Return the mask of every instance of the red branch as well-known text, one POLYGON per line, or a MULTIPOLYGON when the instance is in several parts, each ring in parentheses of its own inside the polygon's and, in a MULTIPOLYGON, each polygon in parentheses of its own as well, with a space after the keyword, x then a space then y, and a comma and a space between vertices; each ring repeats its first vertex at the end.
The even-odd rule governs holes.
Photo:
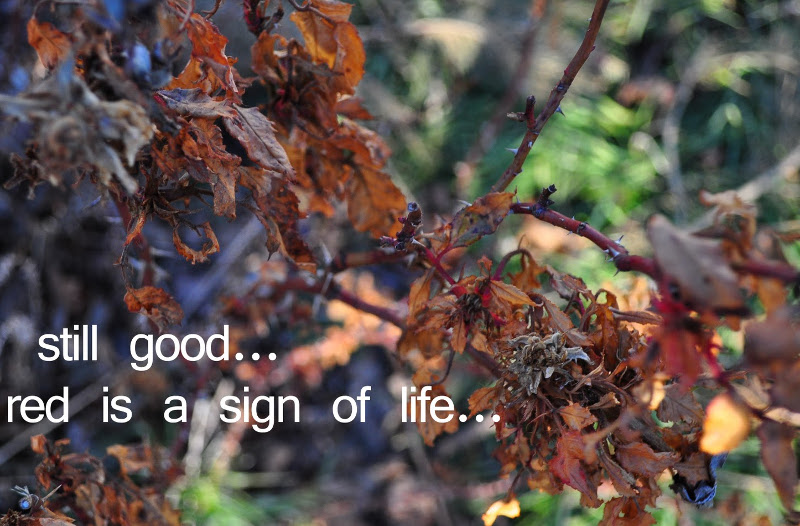
POLYGON ((594 46, 609 0, 597 0, 590 21, 588 29, 582 43, 564 72, 559 82, 553 89, 542 111, 530 126, 530 121, 533 117, 533 104, 529 103, 526 109, 526 120, 529 124, 528 129, 518 149, 512 162, 499 179, 491 188, 491 192, 503 192, 522 170, 522 166, 532 147, 545 125, 555 112, 559 110, 561 102, 575 78, 593 50, 594 46))
POLYGON ((789 265, 783 263, 770 261, 759 261, 749 260, 742 262, 735 262, 731 264, 732 268, 737 272, 776 279, 788 283, 800 284, 800 271, 789 265))
POLYGON ((410 257, 408 254, 401 252, 388 252, 382 249, 355 253, 341 253, 334 258, 328 267, 328 271, 335 274, 349 269, 363 266, 397 262, 410 257))
POLYGON ((335 282, 326 283, 319 281, 309 281, 300 277, 292 277, 278 285, 279 290, 287 291, 292 290, 322 295, 328 299, 333 299, 341 301, 361 311, 374 315, 379 318, 395 325, 404 330, 405 328, 405 322, 401 315, 390 309, 371 304, 361 299, 352 293, 343 289, 335 282))
MULTIPOLYGON (((629 254, 628 250, 618 241, 614 241, 592 227, 587 223, 566 216, 558 212, 548 209, 541 198, 537 203, 519 203, 512 205, 511 210, 518 214, 530 214, 540 220, 568 231, 590 240, 610 257, 619 271, 633 271, 640 272, 658 280, 659 272, 654 261, 646 257, 629 254)), ((547 193, 546 188, 542 195, 545 196, 544 202, 550 203, 548 197, 552 192, 547 193)))

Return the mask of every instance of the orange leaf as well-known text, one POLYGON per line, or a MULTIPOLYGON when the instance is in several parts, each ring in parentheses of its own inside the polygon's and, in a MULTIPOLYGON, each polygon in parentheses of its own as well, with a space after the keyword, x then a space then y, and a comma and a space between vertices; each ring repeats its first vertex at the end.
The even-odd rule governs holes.
POLYGON ((183 313, 182 309, 175 299, 163 289, 151 286, 146 286, 138 289, 129 288, 125 295, 124 300, 129 311, 143 314, 151 320, 163 331, 167 326, 171 325, 180 324, 183 318, 183 313))
POLYGON ((192 57, 208 65, 226 89, 235 94, 239 91, 235 84, 233 70, 229 60, 225 53, 225 48, 228 41, 213 23, 198 13, 193 13, 187 26, 187 33, 192 45, 192 57))
POLYGON ((208 255, 213 254, 219 251, 219 244, 209 222, 206 222, 201 226, 208 240, 203 245, 199 251, 191 248, 183 242, 178 234, 177 227, 173 232, 173 242, 178 252, 188 260, 191 264, 201 263, 208 260, 208 255))
POLYGON ((468 399, 468 403, 470 410, 470 418, 481 412, 494 407, 496 403, 498 394, 498 390, 497 386, 490 386, 477 389, 468 399))
POLYGON ((366 56, 362 42, 354 25, 347 21, 352 5, 339 2, 327 2, 314 1, 309 3, 331 19, 322 18, 311 10, 293 12, 290 18, 300 30, 313 60, 318 63, 325 64, 334 72, 339 74, 332 79, 334 91, 350 95, 363 76, 366 56))
POLYGON ((436 270, 432 267, 412 283, 409 293, 409 320, 415 320, 419 309, 430 300, 431 282, 436 270))
POLYGON ((573 403, 565 407, 560 408, 558 411, 561 416, 569 427, 574 430, 580 430, 597 422, 597 418, 586 408, 577 403, 573 403))
POLYGON ((713 455, 730 451, 736 447, 750 434, 750 416, 746 408, 736 401, 728 393, 723 393, 714 397, 706 408, 706 417, 703 424, 703 434, 699 444, 701 450, 713 455))
POLYGON ((467 343, 468 331, 465 323, 459 316, 455 322, 452 329, 452 333, 450 341, 452 348, 459 353, 463 353, 467 343))
POLYGON ((516 306, 519 305, 535 305, 528 295, 513 285, 507 284, 503 282, 491 280, 490 283, 490 290, 494 300, 504 303, 516 306))
POLYGON ((47 69, 51 69, 55 67, 61 59, 68 54, 70 50, 71 40, 69 36, 59 30, 52 24, 48 22, 42 22, 32 16, 27 25, 28 39, 29 44, 35 49, 40 60, 47 69))
POLYGON ((499 500, 491 504, 482 517, 485 526, 492 526, 496 520, 498 516, 503 516, 511 518, 515 518, 519 516, 521 511, 519 501, 515 498, 513 498, 509 501, 503 500, 499 500))
POLYGON ((404 195, 391 180, 388 174, 357 165, 347 185, 348 205, 348 216, 354 227, 360 231, 366 231, 376 237, 384 235, 395 225, 397 217, 401 215, 406 208, 406 201, 404 195))

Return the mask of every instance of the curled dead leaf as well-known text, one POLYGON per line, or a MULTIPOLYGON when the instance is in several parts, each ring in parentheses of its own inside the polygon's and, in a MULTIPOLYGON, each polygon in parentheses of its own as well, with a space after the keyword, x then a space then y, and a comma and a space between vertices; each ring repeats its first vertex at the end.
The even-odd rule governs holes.
POLYGON ((653 247, 655 258, 659 268, 673 280, 680 290, 681 298, 689 302, 696 308, 706 308, 728 312, 736 312, 745 309, 743 297, 739 289, 738 280, 725 257, 720 241, 695 236, 674 226, 664 216, 656 215, 647 223, 647 234, 653 247))
POLYGON ((167 326, 180 324, 183 318, 183 312, 181 307, 175 299, 163 289, 151 286, 147 286, 137 289, 129 288, 125 295, 124 300, 129 311, 139 313, 145 315, 157 325, 162 332, 167 326))

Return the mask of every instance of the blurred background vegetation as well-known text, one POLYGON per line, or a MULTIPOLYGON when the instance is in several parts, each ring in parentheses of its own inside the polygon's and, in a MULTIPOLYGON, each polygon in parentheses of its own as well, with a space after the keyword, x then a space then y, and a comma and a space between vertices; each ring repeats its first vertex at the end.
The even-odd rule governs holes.
MULTIPOLYGON (((552 118, 513 185, 521 201, 532 201, 541 187, 556 183, 555 210, 588 222, 614 237, 622 236, 631 253, 648 253, 643 230, 648 217, 658 212, 689 226, 703 219, 697 192, 737 189, 759 205, 760 223, 784 232, 798 232, 800 139, 800 0, 612 0, 596 48, 562 103, 563 113, 552 118)), ((367 72, 358 94, 376 118, 369 124, 392 145, 390 171, 409 197, 422 205, 428 230, 439 214, 449 214, 488 190, 508 165, 524 131, 521 124, 504 118, 507 111, 521 111, 531 93, 543 104, 579 44, 594 3, 588 0, 356 0, 352 20, 358 27, 367 51, 367 72)), ((509 488, 509 481, 498 481, 491 428, 472 422, 426 449, 413 427, 397 425, 397 385, 410 383, 382 348, 367 345, 305 390, 303 428, 285 425, 265 436, 241 432, 238 453, 226 462, 194 467, 174 497, 180 500, 187 523, 201 525, 480 524, 479 515, 509 488), (333 425, 321 415, 335 396, 366 383, 375 386, 375 407, 389 415, 380 429, 333 425)), ((32 205, 0 200, 0 221, 10 236, 0 241, 4 254, 13 254, 24 241, 60 237, 65 258, 41 257, 71 281, 62 298, 51 292, 46 304, 83 302, 109 325, 125 326, 130 315, 119 306, 122 295, 113 262, 125 233, 107 218, 115 212, 91 205, 93 198, 78 188, 68 199, 63 189, 38 189, 32 205)), ((754 437, 730 455, 720 477, 715 509, 699 511, 675 498, 667 486, 656 513, 660 524, 756 524, 765 517, 779 524, 782 509, 760 462, 754 437)), ((496 258, 522 242, 540 262, 582 277, 591 287, 641 291, 632 276, 614 276, 613 266, 586 241, 528 218, 510 217, 496 235, 472 247, 496 258)), ((153 413, 150 421, 100 434, 93 419, 79 420, 65 432, 79 450, 146 436, 169 445, 178 431, 158 428, 160 391, 151 396, 153 377, 136 402, 153 413)), ((603 512, 579 507, 577 492, 567 489, 563 495, 520 494, 523 515, 514 525, 595 525, 603 512)), ((211 301, 187 305, 200 283, 221 279, 217 267, 188 269, 184 261, 162 262, 187 313, 186 330, 219 326, 211 301)), ((241 21, 241 1, 227 0, 213 19, 231 40, 228 50, 246 76, 251 37, 241 21)), ((236 295, 258 279, 264 254, 225 256, 225 245, 219 261, 242 263, 229 273, 226 291, 236 295)), ((460 408, 478 380, 466 364, 456 363, 447 388, 460 408)), ((309 336, 295 327, 270 327, 270 344, 285 352, 309 336)), ((375 274, 381 286, 403 291, 410 279, 399 270, 375 274)), ((736 363, 742 345, 739 334, 723 333, 727 364, 736 363)), ((1 69, 0 80, 18 92, 27 82, 20 70, 1 69)), ((169 232, 147 225, 152 246, 170 248, 169 232)), ((191 388, 183 370, 168 370, 171 389, 191 388)), ((22 461, 4 474, 8 486, 24 483, 22 461)), ((118 361, 125 359, 126 332, 112 333, 118 361)), ((784 247, 792 263, 800 265, 800 246, 797 241, 784 247)), ((10 286, 27 287, 33 311, 38 292, 33 280, 10 286)), ((20 301, 8 294, 0 305, 4 318, 20 301)), ((72 370, 70 382, 93 381, 72 370)), ((24 43, 22 15, 15 40, 24 43)), ((209 9, 214 1, 197 1, 197 9, 209 9)), ((252 244, 260 230, 256 227, 245 241, 252 244)), ((285 21, 278 30, 291 32, 291 23, 285 21)), ((0 4, 10 12, 13 1, 0 4)))

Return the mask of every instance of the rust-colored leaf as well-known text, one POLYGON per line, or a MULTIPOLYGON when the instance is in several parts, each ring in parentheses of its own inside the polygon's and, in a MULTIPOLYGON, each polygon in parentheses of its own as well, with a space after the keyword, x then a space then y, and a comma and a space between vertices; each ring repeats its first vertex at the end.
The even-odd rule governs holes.
POLYGON ((586 470, 584 466, 584 462, 592 464, 597 461, 596 455, 592 449, 587 450, 583 437, 579 431, 572 430, 564 433, 557 440, 557 453, 549 463, 550 468, 557 477, 566 484, 581 492, 583 496, 587 498, 589 503, 592 507, 598 507, 601 503, 597 495, 597 484, 586 470))
POLYGON ((466 347, 468 334, 467 326, 459 316, 453 325, 450 341, 452 348, 457 352, 462 353, 466 347))
MULTIPOLYGON (((421 401, 417 397, 414 402, 416 405, 417 427, 426 445, 433 446, 435 438, 443 433, 453 433, 457 431, 459 426, 458 412, 455 409, 447 413, 443 411, 437 411, 437 417, 440 419, 446 419, 452 417, 446 422, 442 423, 434 420, 431 413, 431 402, 423 409, 421 401), (423 413, 425 422, 423 422, 423 413)), ((413 375, 413 381, 416 386, 420 388, 425 385, 429 385, 436 380, 430 370, 426 369, 420 369, 413 375)), ((431 400, 439 396, 448 396, 443 386, 440 384, 433 386, 429 393, 431 400)))
POLYGON ((278 141, 273 124, 256 108, 244 108, 233 106, 234 116, 223 120, 226 129, 240 142, 247 152, 250 159, 269 172, 276 175, 281 175, 287 178, 293 178, 294 170, 284 149, 278 141))
POLYGON ((406 201, 404 195, 391 180, 390 176, 386 173, 370 169, 364 166, 357 166, 347 185, 348 207, 348 216, 354 227, 360 231, 365 231, 376 237, 386 234, 395 225, 397 217, 401 215, 406 208, 406 201))
POLYGON ((603 512, 603 517, 598 526, 648 526, 658 524, 653 516, 642 508, 635 498, 620 497, 613 499, 606 503, 603 512))
POLYGON ((155 323, 162 332, 167 326, 180 324, 183 318, 183 313, 182 309, 176 300, 168 293, 160 288, 150 286, 146 286, 138 289, 129 288, 125 295, 124 300, 129 311, 143 314, 155 323))
POLYGON ((39 21, 36 17, 32 17, 27 24, 28 42, 36 51, 39 58, 44 66, 48 69, 54 68, 70 51, 71 40, 69 36, 59 30, 51 23, 39 21))
POLYGON ((219 251, 219 244, 215 234, 208 221, 200 226, 204 233, 207 239, 203 244, 200 250, 196 250, 185 244, 178 234, 177 228, 173 230, 173 242, 178 252, 188 260, 191 264, 202 263, 208 260, 208 256, 219 251))
POLYGON ((501 304, 505 304, 513 306, 530 305, 535 305, 528 295, 513 285, 504 283, 504 282, 493 280, 489 282, 489 287, 493 302, 497 302, 501 304))
POLYGON ((704 413, 702 408, 696 399, 693 391, 684 389, 678 384, 673 383, 663 388, 665 393, 656 413, 659 419, 664 422, 675 422, 684 421, 691 424, 699 424, 704 419, 704 413))
POLYGON ((757 432, 762 444, 761 455, 764 466, 774 481, 783 505, 790 511, 794 511, 795 493, 798 483, 797 458, 794 451, 793 442, 796 435, 795 429, 787 425, 765 420, 760 426, 757 432))
POLYGON ((549 316, 551 328, 564 334, 572 345, 583 347, 588 347, 592 345, 591 340, 582 332, 575 330, 570 318, 553 303, 544 296, 538 296, 538 300, 542 301, 545 309, 549 316))
POLYGON ((334 72, 339 74, 332 79, 335 91, 350 95, 363 76, 366 56, 362 42, 354 25, 347 21, 352 6, 341 2, 312 0, 308 3, 330 18, 324 18, 310 10, 293 12, 290 18, 299 28, 306 42, 306 46, 315 62, 325 64, 334 72))
POLYGON ((431 281, 435 273, 435 268, 430 268, 412 283, 409 293, 409 319, 414 321, 418 312, 430 299, 431 285, 431 281))
POLYGON ((564 420, 569 428, 580 431, 584 428, 597 422, 597 418, 586 408, 577 403, 571 403, 570 405, 560 408, 558 412, 564 420))
POLYGON ((498 391, 497 385, 476 389, 468 399, 468 404, 470 409, 470 413, 469 417, 471 418, 477 414, 489 409, 493 409, 497 401, 498 391))
POLYGON ((656 452, 648 445, 642 442, 630 443, 621 445, 616 448, 615 457, 622 466, 629 471, 647 477, 652 477, 659 474, 676 463, 680 458, 679 453, 669 452, 656 452))
POLYGON ((744 299, 739 289, 737 277, 726 260, 720 241, 694 236, 675 227, 664 216, 656 215, 648 222, 647 233, 653 247, 655 258, 661 270, 671 278, 680 289, 681 297, 698 308, 707 308, 729 312, 741 311, 744 307, 744 299))
POLYGON ((714 397, 706 408, 706 417, 703 424, 703 434, 699 445, 701 450, 713 455, 727 452, 732 450, 736 447, 750 434, 750 416, 748 410, 726 393, 722 393, 714 397))
POLYGON ((228 40, 211 21, 197 13, 192 13, 187 25, 187 33, 192 45, 192 57, 205 63, 221 81, 225 88, 234 94, 238 93, 234 78, 234 73, 229 59, 225 54, 225 50, 228 40))

